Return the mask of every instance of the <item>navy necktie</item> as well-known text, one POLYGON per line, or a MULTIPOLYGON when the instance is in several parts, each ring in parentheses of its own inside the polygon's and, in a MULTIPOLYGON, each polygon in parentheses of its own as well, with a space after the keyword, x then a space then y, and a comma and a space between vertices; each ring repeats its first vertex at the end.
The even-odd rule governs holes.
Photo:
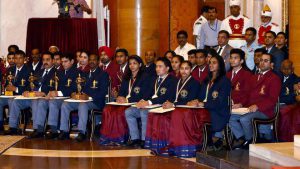
POLYGON ((162 82, 162 78, 159 78, 158 80, 157 87, 159 87, 160 86, 162 82))

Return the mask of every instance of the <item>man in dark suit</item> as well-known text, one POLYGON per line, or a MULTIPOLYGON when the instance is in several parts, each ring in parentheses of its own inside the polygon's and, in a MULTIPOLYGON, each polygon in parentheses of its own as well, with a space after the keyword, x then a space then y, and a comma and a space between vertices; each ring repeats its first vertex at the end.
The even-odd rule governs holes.
POLYGON ((61 59, 62 55, 62 52, 57 52, 53 54, 54 56, 54 65, 57 70, 63 70, 63 66, 61 65, 62 63, 61 59))
MULTIPOLYGON (((14 79, 12 79, 11 83, 6 80, 5 87, 5 91, 9 91, 13 92, 13 95, 20 95, 26 90, 27 90, 29 83, 28 84, 28 79, 30 71, 27 66, 24 66, 25 54, 23 51, 17 51, 14 58, 14 63, 17 65, 10 67, 7 71, 9 77, 10 75, 14 77, 14 79)), ((3 107, 7 105, 11 106, 11 102, 13 101, 13 98, 10 99, 6 98, 1 98, 0 101, 0 131, 3 131, 3 107)))
POLYGON ((285 54, 281 50, 276 47, 275 42, 276 36, 275 32, 271 31, 267 31, 265 35, 265 43, 266 47, 264 48, 268 51, 266 52, 269 53, 273 55, 274 59, 274 65, 273 70, 277 73, 281 72, 280 71, 281 64, 282 62, 285 58, 285 54))
POLYGON ((154 62, 155 62, 156 56, 156 52, 152 50, 148 50, 150 51, 145 52, 145 63, 146 63, 144 67, 144 72, 151 76, 156 77, 156 69, 155 71, 156 66, 154 62))
POLYGON ((41 56, 40 52, 38 48, 34 48, 36 49, 32 49, 31 53, 31 57, 32 61, 28 63, 28 66, 33 74, 34 74, 39 71, 41 70, 43 64, 41 60, 41 56))
POLYGON ((298 83, 298 76, 293 73, 294 69, 293 66, 293 62, 289 60, 284 60, 282 63, 280 77, 282 81, 282 85, 280 97, 280 103, 283 104, 287 105, 294 104, 296 101, 296 95, 294 91, 294 85, 298 83))
MULTIPOLYGON (((102 110, 105 104, 105 96, 107 95, 108 91, 109 79, 109 75, 105 72, 99 68, 99 62, 100 60, 98 55, 93 54, 89 56, 89 65, 91 69, 87 76, 85 84, 83 88, 82 95, 83 99, 87 100, 91 97, 93 101, 87 102, 81 102, 83 103, 78 102, 72 103, 68 102, 64 102, 61 107, 61 111, 60 128, 61 132, 58 138, 59 140, 69 139, 69 119, 71 111, 78 110, 79 121, 78 126, 79 133, 77 137, 76 136, 76 141, 81 142, 86 138, 86 128, 88 119, 89 111, 95 109, 102 110)), ((76 96, 72 94, 71 98, 76 99, 76 96)))
POLYGON ((230 67, 230 60, 229 62, 230 56, 230 52, 232 48, 233 50, 233 47, 228 44, 230 36, 228 32, 224 30, 221 30, 218 35, 218 46, 215 48, 214 48, 220 56, 224 59, 226 71, 229 71, 230 67))
POLYGON ((283 32, 279 32, 277 35, 276 40, 276 44, 277 48, 284 52, 285 56, 285 59, 288 59, 289 57, 289 53, 287 44, 288 40, 286 34, 283 32))

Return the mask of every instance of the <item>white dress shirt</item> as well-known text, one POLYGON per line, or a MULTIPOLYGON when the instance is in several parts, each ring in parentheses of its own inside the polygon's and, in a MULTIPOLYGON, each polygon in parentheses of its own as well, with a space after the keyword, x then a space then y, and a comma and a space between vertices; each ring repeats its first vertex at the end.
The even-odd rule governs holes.
POLYGON ((183 56, 185 60, 188 60, 188 52, 193 49, 197 49, 196 48, 194 45, 187 43, 183 46, 184 47, 179 46, 176 48, 174 52, 178 55, 179 55, 183 56))

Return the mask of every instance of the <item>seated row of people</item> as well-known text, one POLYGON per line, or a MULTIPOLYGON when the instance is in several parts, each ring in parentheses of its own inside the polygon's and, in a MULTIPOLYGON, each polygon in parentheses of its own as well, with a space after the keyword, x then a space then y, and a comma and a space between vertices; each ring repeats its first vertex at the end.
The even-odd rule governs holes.
MULTIPOLYGON (((32 138, 43 137, 45 133, 45 123, 47 116, 47 112, 49 108, 48 121, 51 130, 45 136, 50 139, 56 138, 63 139, 69 139, 69 119, 71 111, 78 110, 79 120, 78 128, 80 132, 76 140, 81 141, 86 138, 86 129, 89 110, 96 109, 103 110, 102 125, 100 129, 100 139, 102 144, 125 144, 130 139, 129 146, 139 146, 148 148, 157 153, 167 153, 173 155, 185 157, 194 156, 202 143, 202 128, 205 122, 211 122, 213 135, 212 140, 212 146, 218 150, 222 144, 223 137, 222 132, 226 125, 230 126, 236 139, 235 145, 238 147, 247 145, 252 140, 252 128, 251 119, 256 118, 271 118, 274 113, 274 108, 279 96, 281 88, 280 78, 272 71, 273 55, 264 52, 259 59, 259 73, 253 76, 245 65, 245 53, 239 49, 231 49, 229 61, 232 69, 226 74, 224 59, 211 51, 209 58, 206 50, 196 50, 194 64, 188 61, 184 61, 180 56, 172 56, 171 63, 167 57, 158 58, 155 63, 155 72, 151 76, 143 70, 147 68, 139 56, 128 56, 128 52, 124 49, 118 49, 115 56, 121 71, 114 74, 117 78, 122 80, 121 86, 117 86, 119 91, 115 93, 117 103, 136 103, 135 107, 105 105, 105 96, 108 92, 109 81, 113 79, 111 74, 105 72, 110 64, 113 65, 111 58, 111 52, 108 47, 103 47, 98 50, 100 57, 94 54, 88 55, 88 60, 90 71, 86 72, 76 68, 73 57, 68 55, 62 55, 62 65, 64 70, 54 69, 53 61, 54 57, 52 53, 43 53, 42 58, 44 68, 35 75, 37 79, 33 89, 35 96, 44 98, 22 100, 16 99, 0 99, 1 101, 6 100, 2 105, 9 104, 9 123, 10 129, 7 134, 17 134, 18 122, 20 111, 28 107, 32 108, 33 127, 35 131, 29 136, 32 138), (78 76, 84 77, 86 81, 82 89, 84 99, 90 97, 94 100, 90 102, 73 103, 67 102, 62 96, 74 98, 74 92, 79 91, 76 83, 78 76), (175 108, 174 110, 164 114, 154 114, 146 107, 160 103, 164 109, 175 108), (230 105, 234 109, 246 107, 250 112, 244 116, 231 114, 230 105), (56 74, 59 80, 58 89, 52 83, 56 74), (196 107, 202 109, 179 108, 180 105, 196 107), (99 68, 99 60, 107 61, 99 68), (141 124, 141 131, 139 131, 139 120, 141 124), (59 120, 59 111, 62 112, 59 120)), ((21 79, 18 75, 19 68, 23 68, 25 53, 20 51, 15 55, 16 61, 15 79, 20 81, 5 85, 7 91, 14 91, 16 95, 22 94, 26 97, 30 95, 29 70, 21 79), (17 58, 20 58, 20 64, 17 64, 17 58)), ((149 59, 147 63, 154 64, 149 59)))
MULTIPOLYGON (((272 55, 266 53, 262 54, 259 65, 260 73, 256 75, 252 75, 245 65, 245 53, 239 49, 235 49, 231 51, 230 60, 232 70, 226 74, 225 65, 223 59, 217 55, 212 56, 209 60, 209 73, 201 85, 192 76, 192 64, 186 61, 180 62, 180 76, 173 75, 169 72, 173 66, 166 58, 159 58, 156 62, 156 72, 158 76, 152 84, 154 90, 151 95, 145 95, 145 98, 132 101, 127 100, 121 95, 117 98, 117 102, 121 103, 128 102, 137 102, 136 107, 122 106, 106 106, 104 110, 102 128, 100 131, 101 135, 101 143, 106 144, 124 144, 128 137, 128 131, 131 139, 130 146, 139 146, 149 148, 158 153, 166 153, 178 156, 193 156, 201 144, 202 132, 201 127, 206 121, 211 121, 212 125, 213 136, 212 140, 214 148, 218 149, 222 144, 222 132, 227 123, 231 128, 236 139, 234 147, 246 146, 251 142, 252 136, 252 125, 251 120, 254 118, 271 118, 274 114, 274 109, 280 93, 281 87, 281 83, 279 77, 272 71, 273 59, 272 55), (190 109, 177 108, 170 113, 160 114, 154 114, 146 107, 155 104, 160 104, 166 109, 174 107, 177 105, 187 105, 195 107, 202 107, 209 111, 209 115, 205 114, 204 111, 195 116, 190 109), (249 113, 245 115, 230 115, 230 103, 233 109, 245 107, 249 108, 249 113), (139 131, 137 119, 141 118, 141 131, 139 131), (194 119, 199 123, 191 123, 194 119), (231 93, 231 102, 228 101, 231 93), (120 129, 117 124, 122 124, 120 129), (113 115, 108 112, 115 112, 113 115)), ((128 89, 127 92, 131 93, 137 91, 128 89)), ((148 90, 143 92, 148 94, 148 90)))

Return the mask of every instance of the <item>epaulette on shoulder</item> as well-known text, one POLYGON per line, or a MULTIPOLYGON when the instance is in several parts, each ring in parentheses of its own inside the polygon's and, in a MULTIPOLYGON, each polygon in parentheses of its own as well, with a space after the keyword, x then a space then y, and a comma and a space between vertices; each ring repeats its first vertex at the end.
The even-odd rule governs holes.
POLYGON ((248 19, 250 18, 245 15, 242 15, 246 18, 248 19))

